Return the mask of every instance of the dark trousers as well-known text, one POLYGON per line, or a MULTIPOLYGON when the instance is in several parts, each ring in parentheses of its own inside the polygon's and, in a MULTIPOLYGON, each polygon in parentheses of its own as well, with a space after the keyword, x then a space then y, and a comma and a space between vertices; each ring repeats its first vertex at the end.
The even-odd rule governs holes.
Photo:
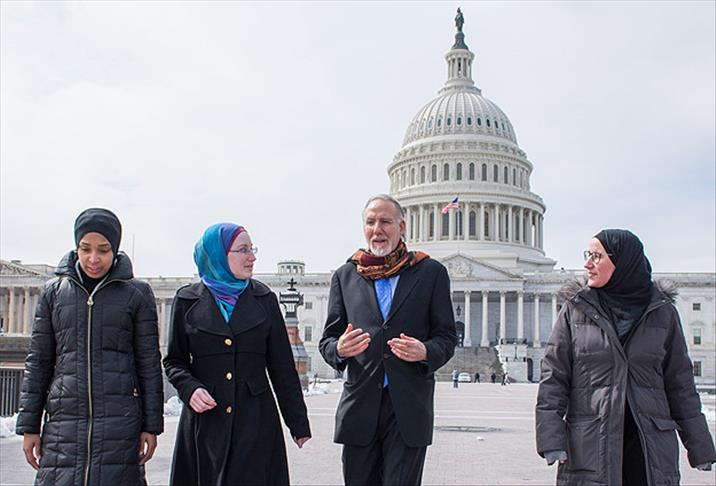
POLYGON ((647 479, 644 455, 641 444, 638 428, 632 414, 628 401, 625 407, 624 426, 623 449, 623 464, 622 468, 623 486, 647 486, 647 479))
POLYGON ((408 447, 404 442, 400 434, 389 392, 386 387, 383 392, 376 435, 369 445, 363 446, 344 445, 342 457, 344 479, 346 486, 407 486, 420 485, 425 457, 427 447, 408 447))

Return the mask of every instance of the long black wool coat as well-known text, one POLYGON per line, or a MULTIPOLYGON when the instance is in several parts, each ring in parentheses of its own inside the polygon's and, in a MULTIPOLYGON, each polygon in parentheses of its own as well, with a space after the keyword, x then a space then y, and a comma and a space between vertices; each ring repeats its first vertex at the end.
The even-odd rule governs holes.
POLYGON ((594 290, 575 282, 562 291, 566 302, 553 329, 542 365, 542 374, 536 408, 536 436, 538 453, 559 450, 567 451, 567 462, 558 466, 557 485, 622 485, 624 425, 627 402, 636 424, 643 452, 648 485, 676 485, 680 482, 677 431, 688 453, 689 463, 694 466, 716 460, 714 446, 694 384, 693 372, 679 318, 673 303, 675 288, 661 285, 654 288, 651 301, 645 313, 622 345, 594 290))
POLYGON ((42 455, 35 485, 145 485, 144 468, 138 465, 140 432, 159 434, 163 431, 163 398, 156 307, 152 291, 148 284, 134 279, 130 259, 120 252, 106 280, 95 288, 91 296, 81 284, 75 269, 76 253, 72 251, 62 259, 56 271, 57 277, 47 282, 38 304, 27 358, 16 430, 18 434, 42 432, 42 455))
POLYGON ((202 485, 289 484, 288 467, 281 423, 267 374, 267 370, 285 422, 294 438, 310 437, 309 421, 284 322, 276 297, 267 286, 253 279, 240 297, 227 324, 212 295, 202 282, 178 289, 174 302, 167 354, 164 360, 165 372, 184 404, 178 427, 171 476, 171 485, 202 485), (217 407, 200 414, 195 413, 188 404, 192 395, 199 386, 205 388, 217 402, 217 407))

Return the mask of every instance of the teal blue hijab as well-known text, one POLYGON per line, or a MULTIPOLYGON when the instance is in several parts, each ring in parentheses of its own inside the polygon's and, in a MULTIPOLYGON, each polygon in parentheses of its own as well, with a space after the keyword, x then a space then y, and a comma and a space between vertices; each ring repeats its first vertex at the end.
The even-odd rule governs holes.
POLYGON ((202 237, 196 244, 194 250, 194 258, 201 280, 211 293, 224 319, 228 322, 238 299, 249 283, 249 279, 242 280, 235 277, 231 271, 227 260, 228 252, 235 239, 242 233, 246 231, 244 227, 229 223, 220 223, 213 225, 206 229, 202 237))

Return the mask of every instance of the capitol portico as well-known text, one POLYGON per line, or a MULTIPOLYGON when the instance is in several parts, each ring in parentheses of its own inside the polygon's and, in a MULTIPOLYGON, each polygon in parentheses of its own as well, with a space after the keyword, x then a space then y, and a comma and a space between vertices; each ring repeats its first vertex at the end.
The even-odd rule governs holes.
MULTIPOLYGON (((454 309, 461 342, 454 359, 441 370, 443 378, 454 369, 473 372, 488 369, 499 374, 506 371, 516 381, 537 381, 545 344, 563 303, 558 291, 569 280, 582 277, 583 270, 555 270, 556 261, 544 254, 544 221, 547 205, 531 188, 530 177, 543 161, 532 163, 518 143, 515 128, 507 115, 476 86, 472 73, 476 57, 466 44, 460 13, 454 43, 445 56, 447 79, 435 98, 424 104, 410 121, 401 147, 388 165, 389 191, 405 208, 407 247, 425 251, 443 263, 449 271, 454 309), (456 207, 442 211, 456 197, 456 207)), ((716 273, 656 273, 653 278, 673 280, 680 289, 676 304, 683 324, 698 386, 716 388, 716 273)), ((276 273, 254 275, 278 293, 285 289, 290 278, 296 280, 296 288, 304 294, 304 306, 298 309, 299 330, 310 359, 310 375, 333 377, 335 372, 323 362, 317 348, 326 318, 331 272, 309 273, 300 259, 279 262, 276 273)), ((28 338, 31 328, 31 319, 42 284, 51 277, 52 267, 3 261, 0 270, 0 337, 28 338)), ((157 297, 161 344, 165 345, 173 295, 179 287, 195 280, 193 276, 170 278, 147 278, 157 297)), ((22 367, 22 363, 4 355, 0 364, 0 379, 3 368, 22 367)), ((355 249, 346 248, 346 255, 355 249)))

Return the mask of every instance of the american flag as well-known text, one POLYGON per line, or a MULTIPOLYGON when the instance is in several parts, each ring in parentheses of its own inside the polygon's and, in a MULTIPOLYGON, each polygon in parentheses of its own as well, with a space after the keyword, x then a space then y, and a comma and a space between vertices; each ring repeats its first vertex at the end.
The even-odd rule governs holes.
POLYGON ((455 197, 452 201, 442 208, 441 212, 444 214, 448 213, 450 209, 457 209, 458 207, 458 197, 455 197))

